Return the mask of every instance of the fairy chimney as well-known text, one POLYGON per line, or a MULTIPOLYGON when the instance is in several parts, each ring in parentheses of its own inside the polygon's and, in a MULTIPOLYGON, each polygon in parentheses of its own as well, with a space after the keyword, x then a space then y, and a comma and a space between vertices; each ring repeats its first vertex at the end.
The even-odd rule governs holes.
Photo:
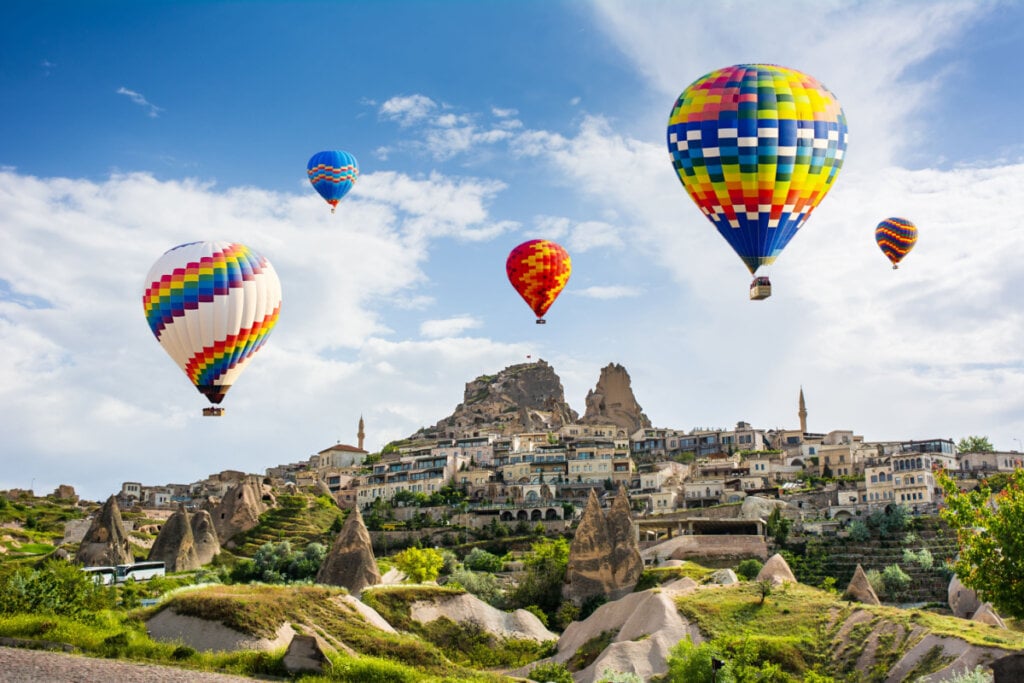
POLYGON ((197 558, 200 566, 208 564, 220 553, 220 543, 210 513, 205 510, 199 510, 191 516, 190 523, 195 544, 197 558))
POLYGON ((196 550, 193 533, 188 514, 184 509, 179 509, 165 521, 148 555, 148 561, 162 561, 168 571, 189 571, 194 570, 201 566, 196 550))
POLYGON ((563 595, 579 605, 592 597, 601 595, 613 600, 618 599, 633 589, 643 569, 643 563, 633 531, 628 497, 621 487, 607 516, 603 514, 595 491, 591 490, 585 510, 570 546, 569 558, 563 595))
POLYGON ((349 513, 342 528, 325 558, 316 578, 317 583, 341 586, 357 597, 367 587, 381 583, 381 576, 373 553, 371 539, 357 505, 349 513))
POLYGON ((90 566, 102 566, 132 563, 134 558, 115 496, 110 496, 94 518, 81 543, 75 557, 77 562, 90 566))
POLYGON ((858 564, 851 580, 843 595, 845 599, 872 605, 879 605, 880 601, 867 578, 866 574, 860 564, 858 564))

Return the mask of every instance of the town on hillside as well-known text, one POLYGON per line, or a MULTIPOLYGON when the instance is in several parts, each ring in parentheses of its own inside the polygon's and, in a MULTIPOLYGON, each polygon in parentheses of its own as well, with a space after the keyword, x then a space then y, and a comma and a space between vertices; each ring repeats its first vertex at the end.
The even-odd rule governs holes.
POLYGON ((1024 455, 1016 451, 960 452, 950 438, 910 438, 899 441, 868 441, 851 430, 809 431, 807 406, 802 387, 794 404, 797 429, 764 429, 740 420, 732 429, 653 428, 633 395, 627 370, 616 363, 605 367, 595 389, 588 392, 586 413, 581 417, 565 403, 560 380, 544 360, 510 366, 494 376, 483 376, 466 384, 465 399, 449 417, 373 454, 364 449, 365 422, 359 419, 356 445, 334 444, 302 461, 267 468, 263 476, 228 470, 194 483, 157 486, 125 481, 116 496, 123 507, 138 504, 151 508, 200 507, 249 477, 277 487, 313 487, 334 498, 340 508, 368 510, 378 501, 397 503, 393 514, 398 524, 424 512, 439 521, 457 515, 456 523, 475 529, 493 522, 541 522, 551 529, 564 529, 578 514, 592 489, 605 501, 625 486, 635 517, 644 518, 738 503, 751 496, 786 500, 788 517, 798 521, 816 521, 812 528, 825 531, 895 503, 915 514, 934 514, 943 499, 935 476, 940 470, 967 481, 1021 467, 1024 455), (428 503, 447 487, 462 490, 459 509, 428 503))

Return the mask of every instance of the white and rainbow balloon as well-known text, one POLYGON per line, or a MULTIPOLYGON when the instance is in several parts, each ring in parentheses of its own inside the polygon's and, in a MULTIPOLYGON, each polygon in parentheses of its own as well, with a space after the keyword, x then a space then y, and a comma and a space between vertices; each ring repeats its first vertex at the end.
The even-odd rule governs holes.
POLYGON ((159 258, 149 271, 143 296, 143 306, 147 321, 157 340, 200 392, 217 405, 252 357, 262 346, 278 320, 282 302, 280 281, 269 261, 242 244, 226 242, 194 242, 176 246, 159 258))

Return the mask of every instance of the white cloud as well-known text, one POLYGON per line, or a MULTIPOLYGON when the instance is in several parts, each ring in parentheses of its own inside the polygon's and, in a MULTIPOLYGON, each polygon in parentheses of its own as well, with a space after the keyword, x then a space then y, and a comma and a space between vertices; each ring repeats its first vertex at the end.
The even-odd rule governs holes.
POLYGON ((420 334, 425 337, 434 339, 441 338, 455 337, 470 329, 478 328, 482 326, 482 321, 472 316, 464 315, 444 319, 424 321, 420 326, 420 334))
POLYGON ((379 111, 381 116, 396 121, 403 127, 411 125, 424 119, 436 109, 438 105, 428 97, 419 94, 415 94, 410 96, 392 97, 382 104, 379 111))
MULTIPOLYGON (((142 174, 115 176, 103 182, 25 176, 6 169, 0 173, 0 232, 11 237, 0 254, 0 347, 0 422, 7 454, 32 453, 32 458, 0 474, 0 488, 29 486, 34 477, 38 491, 71 482, 88 495, 101 498, 111 492, 110 471, 149 482, 192 481, 224 468, 258 471, 274 463, 299 460, 339 438, 351 442, 358 414, 366 413, 371 448, 409 433, 459 401, 462 381, 523 357, 523 347, 481 339, 435 339, 422 342, 393 342, 382 304, 429 311, 434 297, 416 290, 427 283, 422 268, 435 236, 477 239, 484 232, 512 229, 504 222, 490 219, 484 204, 502 185, 436 175, 417 181, 400 174, 365 174, 355 194, 333 216, 315 194, 289 195, 244 188, 221 191, 195 181, 164 182, 142 174), (225 401, 226 415, 218 421, 199 417, 203 400, 154 340, 141 314, 141 282, 152 263, 169 247, 194 239, 228 239, 244 242, 270 259, 283 282, 283 307, 279 324, 225 401), (387 407, 397 397, 413 409, 402 417, 387 407), (303 426, 300 435, 286 424, 297 419, 303 426)), ((424 324, 424 337, 477 326, 470 315, 424 324)))
POLYGON ((573 290, 574 295, 601 300, 606 300, 636 297, 642 293, 638 287, 618 285, 612 285, 610 286, 594 286, 573 290))
POLYGON ((134 103, 148 110, 148 116, 155 118, 159 116, 159 112, 163 111, 163 109, 149 102, 143 95, 139 93, 121 86, 115 93, 127 96, 134 103))
POLYGON ((511 108, 506 108, 492 107, 491 111, 493 115, 499 118, 507 118, 518 115, 518 110, 511 108))
POLYGON ((604 247, 610 248, 621 247, 623 243, 617 228, 611 224, 601 221, 584 221, 576 222, 566 217, 544 216, 536 216, 534 220, 534 229, 531 237, 555 240, 565 239, 565 245, 571 253, 581 253, 604 247))

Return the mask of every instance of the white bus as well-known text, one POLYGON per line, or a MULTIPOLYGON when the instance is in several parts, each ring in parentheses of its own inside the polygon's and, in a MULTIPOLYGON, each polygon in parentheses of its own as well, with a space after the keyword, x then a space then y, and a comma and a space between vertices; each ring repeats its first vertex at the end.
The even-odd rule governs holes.
POLYGON ((148 580, 152 578, 165 575, 165 562, 142 562, 131 564, 122 564, 117 566, 116 571, 116 583, 122 583, 129 581, 141 581, 148 580))
POLYGON ((92 566, 88 567, 83 567, 82 571, 86 573, 92 578, 95 583, 102 585, 109 585, 115 582, 117 574, 117 568, 113 566, 92 566))

